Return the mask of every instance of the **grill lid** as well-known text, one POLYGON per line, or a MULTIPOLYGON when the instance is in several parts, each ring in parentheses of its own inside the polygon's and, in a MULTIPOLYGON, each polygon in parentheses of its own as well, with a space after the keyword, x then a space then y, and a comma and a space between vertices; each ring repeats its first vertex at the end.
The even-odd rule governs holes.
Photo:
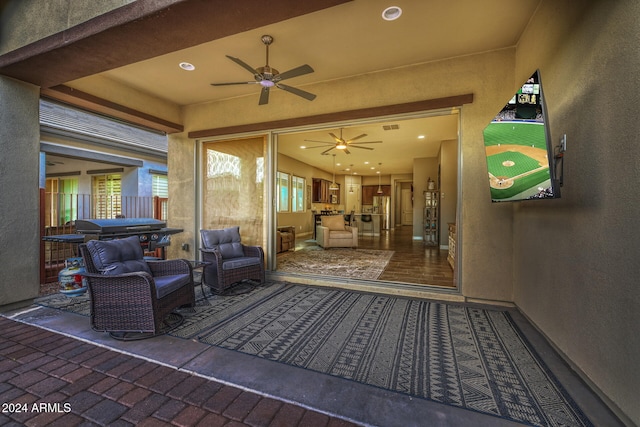
POLYGON ((121 218, 116 219, 97 219, 75 220, 76 233, 93 234, 135 233, 149 231, 156 231, 166 227, 167 222, 151 218, 121 218))

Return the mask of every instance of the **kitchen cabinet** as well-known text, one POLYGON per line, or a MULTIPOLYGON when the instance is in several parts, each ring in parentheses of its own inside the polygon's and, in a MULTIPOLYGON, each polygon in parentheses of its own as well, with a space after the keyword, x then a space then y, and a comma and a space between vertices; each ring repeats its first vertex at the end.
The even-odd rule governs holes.
POLYGON ((340 186, 338 183, 338 190, 330 190, 329 188, 332 182, 328 180, 317 178, 312 178, 312 203, 319 203, 340 204, 340 186))
POLYGON ((378 185, 367 185, 362 187, 362 205, 373 205, 373 197, 381 195, 384 196, 391 196, 391 185, 384 185, 380 186, 382 191, 382 195, 377 193, 378 189, 378 185))

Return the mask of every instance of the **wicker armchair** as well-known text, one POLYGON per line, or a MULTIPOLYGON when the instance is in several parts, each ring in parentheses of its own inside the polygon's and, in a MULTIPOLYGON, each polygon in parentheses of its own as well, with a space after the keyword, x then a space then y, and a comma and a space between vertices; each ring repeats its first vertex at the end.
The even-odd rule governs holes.
POLYGON ((263 284, 265 280, 264 253, 262 248, 258 246, 250 246, 242 244, 238 226, 223 229, 211 230, 201 230, 202 249, 203 261, 211 263, 204 268, 203 275, 203 283, 210 287, 212 291, 219 293, 223 292, 237 283, 244 280, 256 281, 263 284))
POLYGON ((128 238, 108 241, 93 240, 79 246, 87 272, 83 275, 87 279, 91 303, 91 325, 94 330, 109 332, 113 338, 127 340, 146 338, 164 333, 182 323, 184 317, 173 310, 182 306, 194 306, 195 300, 192 265, 187 261, 179 259, 164 261, 148 261, 143 258, 143 253, 137 235, 128 238))

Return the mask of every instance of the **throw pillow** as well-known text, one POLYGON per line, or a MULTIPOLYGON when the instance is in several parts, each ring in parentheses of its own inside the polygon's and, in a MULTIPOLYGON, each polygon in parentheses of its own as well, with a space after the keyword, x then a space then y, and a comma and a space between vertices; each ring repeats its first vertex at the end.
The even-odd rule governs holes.
POLYGON ((109 240, 92 240, 86 243, 93 262, 95 266, 102 274, 109 275, 121 274, 135 272, 146 272, 151 274, 150 269, 144 259, 144 255, 137 236, 131 236, 123 239, 109 240))
POLYGON ((203 247, 207 249, 218 248, 223 258, 229 258, 244 257, 244 250, 241 241, 241 237, 239 231, 239 226, 235 226, 223 229, 201 230, 201 235, 203 247))
POLYGON ((330 231, 344 231, 345 229, 344 219, 343 215, 332 215, 328 216, 323 216, 321 220, 323 226, 328 227, 330 231))

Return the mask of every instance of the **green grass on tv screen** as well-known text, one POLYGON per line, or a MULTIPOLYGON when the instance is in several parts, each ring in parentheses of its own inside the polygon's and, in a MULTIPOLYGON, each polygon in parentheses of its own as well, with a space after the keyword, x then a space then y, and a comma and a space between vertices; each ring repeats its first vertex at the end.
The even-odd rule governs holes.
POLYGON ((504 145, 509 144, 514 145, 535 146, 533 147, 546 150, 545 130, 543 123, 538 123, 524 122, 520 123, 516 122, 492 122, 484 129, 484 140, 485 146, 500 145, 504 145))

